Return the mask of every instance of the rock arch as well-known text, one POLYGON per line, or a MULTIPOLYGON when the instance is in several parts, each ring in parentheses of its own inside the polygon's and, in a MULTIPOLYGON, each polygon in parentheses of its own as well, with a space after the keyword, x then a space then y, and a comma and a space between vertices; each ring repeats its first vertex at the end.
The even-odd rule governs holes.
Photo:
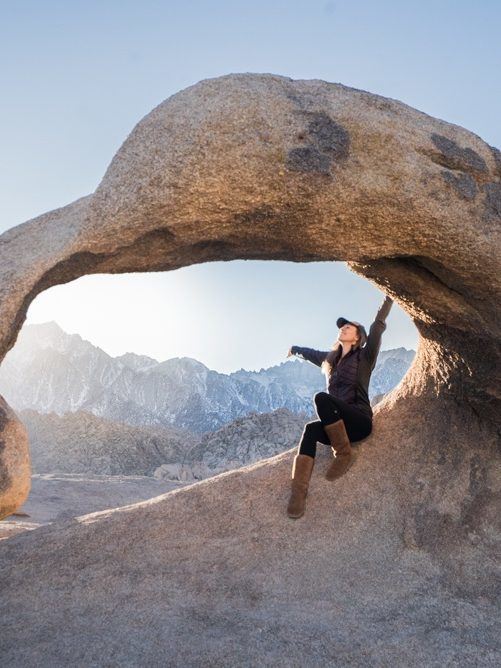
MULTIPOLYGON (((329 519, 316 517, 321 531, 313 537, 325 558, 327 546, 340 556, 332 575, 343 588, 346 561, 379 564, 398 543, 399 563, 412 570, 411 558, 420 557, 421 579, 439 568, 441 585, 458 597, 491 602, 495 577, 493 553, 500 535, 494 508, 500 497, 499 454, 500 420, 501 152, 469 131, 416 110, 399 101, 323 80, 295 80, 279 75, 243 73, 203 80, 173 95, 151 111, 133 129, 113 159, 95 193, 11 229, 0 236, 0 360, 14 344, 31 300, 43 290, 86 274, 168 270, 200 262, 239 259, 306 261, 341 260, 394 298, 412 318, 421 335, 416 357, 404 380, 375 409, 375 429, 353 470, 338 483, 335 507, 341 519, 349 512, 353 522, 335 526, 345 545, 331 544, 329 519)), ((230 515, 228 526, 201 511, 212 536, 228 536, 229 526, 238 534, 244 525, 258 536, 274 523, 290 537, 308 529, 291 528, 282 512, 265 521, 259 513, 282 508, 288 486, 290 452, 239 472, 223 475, 183 491, 127 510, 128 522, 147 512, 158 522, 162 509, 202 508, 204 495, 219 499, 230 515), (232 506, 228 496, 240 490, 239 502, 232 506), (248 507, 253 518, 241 519, 248 507), (257 499, 256 481, 264 491, 257 499)), ((22 503, 30 486, 26 434, 3 399, 0 405, 2 517, 22 503)), ((78 543, 78 532, 123 526, 124 512, 98 514, 103 521, 67 529, 78 543)), ((312 498, 308 514, 332 508, 332 497, 312 498)), ((276 535, 267 544, 271 570, 277 566, 277 539, 276 535)), ((244 593, 250 610, 259 576, 244 593)), ((372 592, 384 591, 383 579, 372 581, 372 592)), ((19 550, 32 536, 13 539, 19 550)), ((303 576, 304 583, 316 588, 311 576, 303 576)))

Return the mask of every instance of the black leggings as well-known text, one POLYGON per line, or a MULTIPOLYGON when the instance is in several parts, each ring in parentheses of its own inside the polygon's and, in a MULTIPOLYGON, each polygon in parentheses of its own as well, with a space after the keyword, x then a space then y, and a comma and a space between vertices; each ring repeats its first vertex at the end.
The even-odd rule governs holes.
POLYGON ((316 445, 318 441, 330 446, 330 441, 323 427, 338 420, 343 419, 350 442, 360 441, 368 436, 372 430, 372 418, 366 415, 351 405, 323 391, 315 394, 313 398, 319 419, 306 423, 301 438, 298 448, 298 454, 305 454, 314 458, 316 454, 316 445))

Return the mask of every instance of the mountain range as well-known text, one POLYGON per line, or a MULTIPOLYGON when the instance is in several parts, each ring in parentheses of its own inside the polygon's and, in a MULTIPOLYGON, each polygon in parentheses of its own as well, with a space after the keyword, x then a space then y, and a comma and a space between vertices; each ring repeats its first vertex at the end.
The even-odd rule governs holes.
MULTIPOLYGON (((15 344, 5 357, 0 367, 0 392, 16 411, 30 409, 41 413, 62 415, 83 411, 113 422, 135 427, 172 428, 191 432, 200 437, 251 413, 268 413, 284 408, 292 413, 315 417, 311 398, 316 391, 325 390, 325 380, 318 367, 304 360, 293 358, 271 367, 257 371, 240 370, 227 375, 210 369, 197 360, 189 357, 176 357, 160 362, 147 356, 129 353, 114 358, 77 334, 67 334, 55 321, 45 323, 24 325, 15 344)), ((386 393, 398 384, 411 364, 416 351, 399 348, 380 352, 369 389, 369 397, 373 405, 386 393)))

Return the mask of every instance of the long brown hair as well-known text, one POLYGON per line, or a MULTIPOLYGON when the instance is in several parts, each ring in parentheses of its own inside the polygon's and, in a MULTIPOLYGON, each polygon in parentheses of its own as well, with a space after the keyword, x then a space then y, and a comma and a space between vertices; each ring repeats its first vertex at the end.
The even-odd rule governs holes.
MULTIPOLYGON (((321 370, 328 380, 333 369, 337 365, 342 354, 342 345, 340 341, 336 340, 328 354, 324 360, 321 365, 321 370)), ((361 347, 362 336, 357 325, 358 338, 356 342, 351 346, 351 350, 355 350, 361 347)))

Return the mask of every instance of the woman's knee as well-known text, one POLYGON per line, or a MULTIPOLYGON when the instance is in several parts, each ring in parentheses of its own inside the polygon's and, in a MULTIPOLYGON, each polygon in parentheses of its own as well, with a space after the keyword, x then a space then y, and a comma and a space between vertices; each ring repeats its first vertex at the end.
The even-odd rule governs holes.
POLYGON ((368 437, 372 432, 373 428, 373 426, 372 421, 369 425, 368 424, 364 430, 362 439, 364 439, 368 437))
POLYGON ((352 442, 356 442, 361 441, 367 438, 372 432, 372 428, 373 426, 371 421, 369 424, 365 423, 361 425, 359 424, 353 429, 352 433, 352 437, 349 438, 352 442))
POLYGON ((315 432, 317 428, 317 423, 320 421, 310 421, 312 422, 308 422, 304 425, 303 432, 304 435, 311 436, 315 432))
POLYGON ((337 408, 330 395, 326 392, 321 391, 316 393, 313 398, 317 414, 320 418, 320 413, 324 413, 326 411, 331 411, 336 408, 337 408))

